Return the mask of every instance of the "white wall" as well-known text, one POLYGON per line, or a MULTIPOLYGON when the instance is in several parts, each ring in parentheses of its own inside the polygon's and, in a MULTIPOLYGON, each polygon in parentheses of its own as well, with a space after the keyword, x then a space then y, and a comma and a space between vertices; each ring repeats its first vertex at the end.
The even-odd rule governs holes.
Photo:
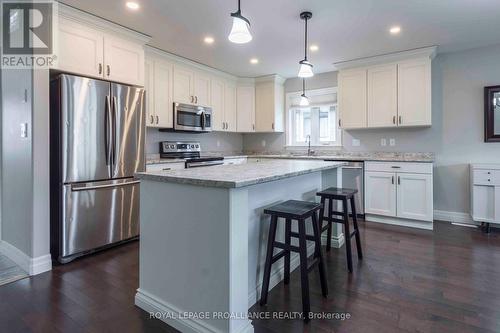
MULTIPOLYGON (((483 138, 483 86, 500 84, 500 45, 482 48, 446 54, 438 55, 432 64, 433 104, 433 124, 431 128, 398 129, 380 129, 344 131, 344 149, 350 151, 385 151, 434 152, 436 156, 434 179, 434 205, 437 210, 468 213, 470 209, 468 164, 474 162, 483 162, 500 163, 500 143, 484 143, 483 138), (380 146, 380 138, 396 138, 396 147, 380 146), (358 138, 362 144, 358 147, 352 147, 352 138, 358 138)), ((263 135, 244 135, 244 150, 263 150, 274 151, 283 149, 285 142, 285 134, 267 134, 263 135), (262 148, 261 140, 267 140, 266 148, 262 148)), ((336 85, 336 75, 332 72, 329 79, 316 75, 308 85, 312 88, 322 88, 336 85)), ((285 84, 285 90, 290 91, 298 90, 297 79, 290 79, 285 84)))

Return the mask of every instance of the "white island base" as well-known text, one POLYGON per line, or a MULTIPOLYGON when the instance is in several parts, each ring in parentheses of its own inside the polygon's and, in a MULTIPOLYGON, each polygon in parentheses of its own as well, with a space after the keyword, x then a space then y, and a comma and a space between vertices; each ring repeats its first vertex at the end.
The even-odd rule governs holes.
MULTIPOLYGON (((331 186, 341 186, 341 168, 332 168, 291 177, 247 186, 230 188, 165 181, 142 176, 141 184, 140 285, 135 298, 135 304, 171 326, 183 332, 253 332, 251 320, 247 318, 248 309, 257 301, 260 294, 270 218, 262 213, 265 208, 282 201, 290 199, 317 201, 316 192, 331 186)), ((283 279, 283 262, 279 261, 273 265, 270 289, 283 279)), ((344 242, 342 231, 334 228, 332 245, 339 248, 344 242)), ((299 265, 299 255, 292 253, 291 270, 299 265)), ((278 223, 277 237, 284 237, 284 223, 278 223)), ((309 243, 309 252, 313 253, 313 244, 309 243)), ((308 232, 312 233, 310 222, 308 232)))

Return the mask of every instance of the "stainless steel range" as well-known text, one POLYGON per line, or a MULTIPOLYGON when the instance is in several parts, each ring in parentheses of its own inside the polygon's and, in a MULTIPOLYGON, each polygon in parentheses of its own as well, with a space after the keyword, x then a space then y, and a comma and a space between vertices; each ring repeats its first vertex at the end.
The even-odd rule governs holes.
POLYGON ((168 158, 185 159, 185 167, 187 168, 202 167, 207 166, 222 165, 224 158, 220 156, 201 156, 201 146, 200 142, 192 141, 187 142, 179 141, 165 141, 160 143, 160 158, 168 158))

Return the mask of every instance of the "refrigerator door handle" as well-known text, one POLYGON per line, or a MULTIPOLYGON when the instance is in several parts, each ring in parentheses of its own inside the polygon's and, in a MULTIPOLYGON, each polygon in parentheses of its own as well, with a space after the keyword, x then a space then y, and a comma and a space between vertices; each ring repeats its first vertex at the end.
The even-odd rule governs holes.
POLYGON ((117 102, 117 97, 113 95, 113 106, 112 110, 113 110, 112 114, 113 118, 112 127, 113 132, 112 137, 112 148, 113 152, 112 155, 112 159, 113 171, 115 166, 117 157, 116 156, 117 152, 116 151, 117 130, 116 132, 117 112, 117 107, 118 109, 117 102))
MULTIPOLYGON (((105 149, 106 161, 106 165, 110 166, 111 164, 111 159, 112 149, 110 143, 111 145, 111 137, 113 134, 110 127, 111 117, 111 108, 110 95, 106 96, 106 100, 105 121, 104 127, 105 135, 105 149)), ((108 168, 108 175, 111 176, 110 172, 110 168, 108 168)))
POLYGON ((101 185, 89 186, 79 186, 75 185, 71 186, 71 190, 72 192, 85 191, 103 189, 110 188, 127 186, 140 183, 140 180, 137 180, 133 181, 127 182, 112 184, 101 185))

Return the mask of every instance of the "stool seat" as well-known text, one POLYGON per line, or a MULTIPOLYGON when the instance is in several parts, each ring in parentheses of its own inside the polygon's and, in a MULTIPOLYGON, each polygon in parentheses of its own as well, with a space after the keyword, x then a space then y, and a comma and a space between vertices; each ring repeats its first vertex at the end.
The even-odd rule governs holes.
POLYGON ((344 198, 349 199, 355 195, 358 191, 357 189, 339 188, 331 187, 317 193, 318 196, 326 196, 334 198, 342 199, 344 198))
POLYGON ((274 205, 264 210, 264 213, 270 215, 275 215, 279 217, 285 218, 298 219, 304 219, 311 216, 312 213, 321 209, 324 206, 320 203, 309 202, 303 201, 293 200, 290 200, 274 205))

